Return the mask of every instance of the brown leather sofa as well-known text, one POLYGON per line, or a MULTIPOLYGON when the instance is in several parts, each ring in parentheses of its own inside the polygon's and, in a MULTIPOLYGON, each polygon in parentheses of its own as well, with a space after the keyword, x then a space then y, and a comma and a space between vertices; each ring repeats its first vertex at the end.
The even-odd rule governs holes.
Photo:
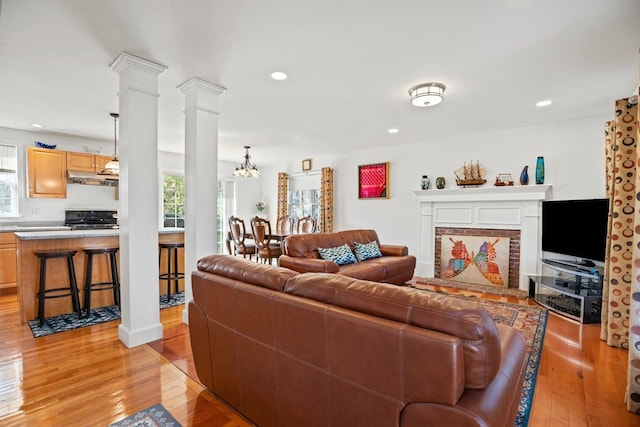
POLYGON ((412 278, 415 270, 416 260, 415 256, 409 255, 407 246, 391 245, 381 245, 375 230, 348 230, 338 232, 326 233, 297 234, 286 237, 282 244, 283 254, 279 259, 279 265, 301 273, 308 272, 315 272, 334 273, 360 279, 402 285, 412 278), (365 244, 375 240, 378 244, 382 257, 344 265, 339 265, 332 261, 321 259, 317 248, 330 248, 348 244, 351 250, 354 251, 354 242, 365 244))
POLYGON ((489 313, 468 301, 410 288, 359 280, 336 274, 314 273, 300 274, 284 268, 256 263, 229 255, 211 255, 198 261, 198 270, 192 273, 193 300, 188 304, 190 336, 196 370, 201 383, 258 426, 465 426, 513 426, 522 391, 525 369, 526 344, 521 334, 512 328, 495 324, 489 313))

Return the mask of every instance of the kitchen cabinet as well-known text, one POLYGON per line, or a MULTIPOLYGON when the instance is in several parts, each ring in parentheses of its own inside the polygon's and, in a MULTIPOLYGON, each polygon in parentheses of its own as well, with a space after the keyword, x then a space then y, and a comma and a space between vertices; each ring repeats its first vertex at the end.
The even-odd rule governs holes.
POLYGON ((29 197, 48 198, 67 198, 66 164, 67 156, 65 151, 28 147, 27 159, 28 167, 28 193, 29 197))
POLYGON ((0 232, 0 291, 11 288, 16 288, 17 284, 17 280, 16 267, 17 263, 16 254, 16 246, 14 232, 0 232))
POLYGON ((104 169, 105 165, 113 158, 109 156, 94 155, 96 154, 77 152, 67 152, 66 155, 67 169, 70 170, 92 172, 98 172, 104 169))

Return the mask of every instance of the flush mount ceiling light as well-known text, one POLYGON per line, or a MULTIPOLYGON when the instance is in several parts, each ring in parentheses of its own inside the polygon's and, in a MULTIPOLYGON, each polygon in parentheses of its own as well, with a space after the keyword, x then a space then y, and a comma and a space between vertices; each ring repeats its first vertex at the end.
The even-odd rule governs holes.
POLYGON ((249 152, 250 146, 244 146, 245 150, 246 150, 244 158, 244 162, 237 166, 233 173, 234 176, 247 177, 257 177, 261 175, 257 167, 250 162, 250 157, 249 152))
POLYGON ((536 107, 544 107, 548 106, 552 104, 552 101, 550 100, 543 100, 536 103, 536 107))
POLYGON ((102 171, 98 172, 98 175, 104 175, 108 177, 113 177, 117 179, 119 176, 119 162, 117 152, 117 120, 120 114, 116 113, 110 113, 110 116, 114 118, 114 152, 112 160, 107 163, 102 171))
POLYGON ((444 84, 433 82, 425 83, 414 86, 409 90, 412 105, 419 107, 425 107, 439 104, 443 99, 443 94, 446 88, 444 84))
POLYGON ((36 123, 32 123, 31 126, 35 128, 42 128, 45 127, 41 124, 36 123))
POLYGON ((286 80, 288 77, 289 76, 285 73, 280 71, 276 71, 276 72, 271 73, 271 78, 275 80, 286 80))

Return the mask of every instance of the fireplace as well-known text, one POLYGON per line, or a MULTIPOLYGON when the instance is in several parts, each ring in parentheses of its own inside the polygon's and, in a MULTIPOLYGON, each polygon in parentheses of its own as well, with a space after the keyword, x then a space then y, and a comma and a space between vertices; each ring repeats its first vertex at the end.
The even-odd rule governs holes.
POLYGON ((538 262, 541 254, 540 237, 541 201, 546 199, 551 186, 547 185, 533 185, 529 186, 462 188, 414 191, 420 206, 420 248, 415 274, 420 277, 440 277, 442 261, 441 256, 442 236, 459 235, 485 236, 488 242, 494 242, 501 237, 509 239, 508 287, 528 290, 527 276, 536 274, 538 262))
MULTIPOLYGON (((434 277, 450 279, 443 272, 443 267, 451 263, 451 256, 450 252, 451 242, 447 242, 454 235, 456 241, 467 236, 478 242, 498 242, 504 244, 501 255, 506 257, 505 261, 500 263, 500 283, 487 279, 472 280, 460 277, 454 277, 453 280, 458 280, 469 283, 490 284, 512 288, 519 288, 520 252, 520 230, 501 229, 435 227, 434 267, 434 277)), ((482 249, 480 244, 467 245, 471 258, 477 258, 482 249)))

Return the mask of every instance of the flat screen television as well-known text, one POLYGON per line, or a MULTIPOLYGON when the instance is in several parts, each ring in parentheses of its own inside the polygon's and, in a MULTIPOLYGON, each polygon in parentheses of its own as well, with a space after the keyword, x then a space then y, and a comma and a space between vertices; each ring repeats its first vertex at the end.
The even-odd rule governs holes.
POLYGON ((584 199, 580 200, 564 200, 542 201, 542 250, 548 252, 581 258, 578 262, 591 261, 604 261, 606 244, 608 220, 609 203, 608 199, 584 199))

